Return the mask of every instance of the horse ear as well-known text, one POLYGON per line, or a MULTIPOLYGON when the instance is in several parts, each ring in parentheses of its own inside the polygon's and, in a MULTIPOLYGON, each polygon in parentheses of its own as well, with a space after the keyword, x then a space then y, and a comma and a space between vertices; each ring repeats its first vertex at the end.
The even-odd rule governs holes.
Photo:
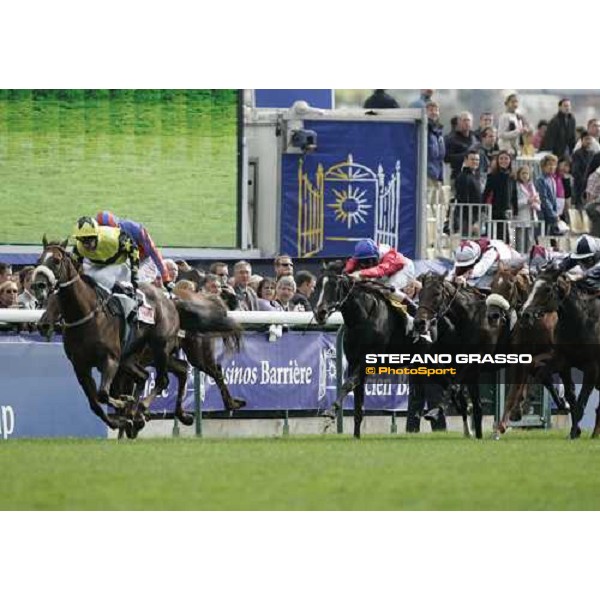
POLYGON ((47 247, 48 243, 47 237, 44 233, 42 241, 44 249, 47 247))
POLYGON ((67 248, 69 240, 69 238, 67 238, 61 243, 61 247, 65 249, 67 248))

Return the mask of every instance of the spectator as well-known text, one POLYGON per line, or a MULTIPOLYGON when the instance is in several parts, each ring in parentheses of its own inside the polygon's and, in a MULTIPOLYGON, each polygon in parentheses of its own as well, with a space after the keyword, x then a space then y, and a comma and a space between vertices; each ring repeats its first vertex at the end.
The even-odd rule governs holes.
POLYGON ((558 161, 557 170, 555 175, 557 182, 557 203, 559 216, 568 223, 569 221, 567 210, 571 207, 572 189, 572 178, 570 173, 571 163, 568 158, 564 158, 558 161), (562 204, 562 211, 560 210, 562 204))
POLYGON ((176 282, 179 274, 179 269, 175 261, 171 259, 164 259, 163 261, 166 268, 172 281, 176 282))
POLYGON ((283 276, 277 281, 276 288, 276 297, 275 301, 281 306, 282 310, 288 312, 298 310, 294 306, 291 301, 296 291, 296 285, 292 276, 283 276))
POLYGON ((250 279, 249 284, 250 287, 257 293, 258 287, 263 278, 259 275, 257 274, 253 274, 250 279))
POLYGON ((525 227, 518 227, 516 231, 517 237, 516 243, 517 249, 522 249, 529 248, 535 243, 535 239, 540 235, 536 225, 534 231, 530 226, 531 223, 536 223, 539 219, 539 213, 541 208, 539 195, 531 179, 531 172, 528 165, 523 165, 517 171, 517 196, 518 212, 515 216, 518 220, 526 225, 525 227))
POLYGON ((600 152, 600 121, 595 118, 588 120, 586 133, 580 136, 580 138, 575 146, 574 151, 575 152, 581 148, 583 144, 583 138, 587 135, 591 137, 590 148, 595 153, 600 152))
POLYGON ((480 183, 481 189, 485 188, 487 177, 491 170, 491 166, 493 159, 497 153, 497 138, 495 130, 491 127, 486 127, 481 133, 481 144, 478 151, 480 159, 479 168, 480 183))
POLYGON ((18 301, 17 302, 18 294, 18 288, 16 283, 11 280, 7 280, 0 284, 0 308, 19 308, 18 301))
POLYGON ((18 297, 18 302, 21 307, 27 309, 37 309, 37 302, 35 296, 31 290, 32 279, 34 268, 33 266, 26 266, 19 273, 19 281, 21 289, 21 293, 18 297))
POLYGON ((221 283, 221 287, 223 292, 227 292, 231 294, 235 294, 234 286, 236 281, 234 279, 230 282, 228 267, 227 263, 221 262, 215 262, 210 265, 209 269, 210 273, 216 275, 221 283))
POLYGON ((258 300, 259 310, 265 311, 282 310, 281 305, 275 301, 276 283, 274 279, 267 277, 263 278, 258 287, 258 300))
POLYGON ((585 175, 595 153, 592 147, 593 137, 586 131, 581 140, 581 147, 575 150, 572 157, 573 195, 573 203, 576 208, 581 209, 584 203, 583 198, 585 190, 585 175))
POLYGON ((596 203, 600 201, 600 166, 596 170, 589 175, 586 186, 586 205, 592 203, 596 203))
POLYGON ((180 274, 182 273, 191 271, 192 267, 184 260, 183 259, 179 259, 175 261, 175 262, 178 268, 178 270, 180 274))
POLYGON ((296 276, 295 281, 297 290, 291 302, 296 309, 308 312, 312 312, 312 306, 310 302, 310 298, 315 290, 316 283, 316 279, 314 275, 308 271, 300 271, 296 276))
POLYGON ((217 295, 221 295, 222 288, 221 281, 218 276, 210 272, 205 278, 204 287, 203 285, 202 291, 213 294, 217 295))
POLYGON ((443 182, 443 163, 445 155, 445 144, 443 134, 443 125, 439 124, 440 113, 438 103, 431 101, 426 104, 426 110, 428 121, 428 135, 427 166, 428 188, 438 188, 443 182))
POLYGON ((204 271, 192 267, 189 271, 179 271, 178 277, 178 281, 186 280, 194 283, 196 290, 200 290, 203 286, 205 282, 205 278, 204 271))
MULTIPOLYGON (((479 171, 479 152, 473 149, 465 156, 463 167, 460 174, 457 176, 455 185, 457 202, 461 204, 482 204, 482 198, 479 171)), ((454 229, 460 231, 461 236, 468 237, 472 235, 479 235, 479 207, 471 209, 466 206, 460 208, 462 213, 455 212, 453 225, 454 229)))
POLYGON ((3 262, 0 262, 0 284, 2 284, 6 282, 7 281, 11 280, 12 276, 12 269, 11 265, 8 264, 3 262))
POLYGON ((258 310, 258 298, 255 291, 248 285, 252 274, 252 269, 250 264, 245 261, 239 261, 234 266, 234 290, 239 302, 239 310, 254 311, 258 310))
POLYGON ((559 218, 557 210, 556 185, 554 177, 558 163, 558 159, 555 155, 549 154, 542 158, 540 165, 542 173, 540 177, 536 180, 535 185, 540 197, 541 209, 542 214, 550 235, 561 235, 565 232, 559 228, 559 218))
POLYGON ((494 128, 494 117, 493 113, 489 112, 484 112, 480 115, 479 124, 479 128, 474 132, 478 140, 482 141, 482 137, 484 132, 487 128, 494 128))
MULTIPOLYGON (((516 183, 512 171, 512 159, 511 154, 507 151, 501 151, 492 164, 491 171, 487 179, 486 186, 483 193, 484 203, 492 205, 492 219, 500 221, 510 221, 518 212, 517 190, 516 183)), ((508 228, 505 223, 498 223, 496 232, 491 232, 491 237, 502 240, 506 243, 510 243, 508 228)))
POLYGON ((432 101, 432 97, 435 90, 429 89, 422 89, 419 98, 414 101, 410 103, 409 108, 426 108, 427 104, 432 101))
POLYGON ((467 111, 460 113, 456 130, 450 133, 446 140, 446 149, 445 162, 449 163, 451 167, 451 180, 454 182, 461 171, 465 157, 469 151, 474 149, 478 145, 478 141, 471 129, 472 127, 472 114, 467 111))
POLYGON ((532 142, 536 150, 540 150, 544 138, 547 130, 548 124, 548 120, 540 120, 537 125, 537 129, 534 134, 532 142))
POLYGON ((195 294, 197 291, 194 282, 187 280, 179 280, 175 285, 173 290, 173 294, 178 297, 186 299, 188 298, 188 294, 195 294))
POLYGON ((290 256, 286 254, 276 256, 274 261, 275 279, 277 280, 283 276, 293 276, 294 272, 293 267, 293 262, 290 256))
POLYGON ((536 149, 533 143, 533 139, 534 135, 531 131, 527 131, 522 134, 521 142, 522 141, 521 155, 524 157, 534 157, 536 153, 536 149))
POLYGON ((364 106, 365 109, 391 109, 400 108, 400 107, 396 100, 391 96, 387 94, 385 90, 374 90, 374 93, 365 101, 364 106))
POLYGON ((520 152, 520 145, 521 135, 530 129, 524 117, 517 111, 519 104, 519 100, 516 94, 510 94, 505 101, 505 112, 499 117, 498 134, 498 143, 499 149, 508 152, 512 157, 517 156, 520 152))
POLYGON ((564 98, 559 101, 559 112, 550 120, 541 148, 542 151, 548 151, 555 155, 559 158, 568 157, 572 155, 576 142, 576 122, 575 118, 571 113, 571 103, 568 98, 564 98))

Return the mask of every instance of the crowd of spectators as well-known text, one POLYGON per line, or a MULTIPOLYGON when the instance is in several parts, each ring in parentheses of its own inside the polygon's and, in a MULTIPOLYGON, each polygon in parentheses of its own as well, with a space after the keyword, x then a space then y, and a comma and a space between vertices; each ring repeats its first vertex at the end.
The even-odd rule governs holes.
MULTIPOLYGON (((526 117, 519 110, 518 94, 510 94, 505 99, 503 111, 497 115, 488 110, 480 115, 478 129, 474 129, 472 114, 465 110, 451 119, 451 131, 444 136, 440 118, 440 107, 432 97, 433 90, 423 90, 431 93, 425 105, 428 122, 428 185, 430 190, 444 183, 444 165, 449 167, 449 181, 456 204, 490 204, 493 221, 513 222, 515 228, 533 223, 544 223, 548 235, 561 236, 569 231, 570 209, 585 210, 590 217, 594 234, 594 220, 600 225, 600 121, 595 118, 589 120, 585 128, 577 127, 570 98, 563 98, 559 101, 557 113, 547 120, 540 120, 534 130, 526 117), (521 159, 536 157, 537 163, 528 163, 521 159)), ((476 211, 462 209, 454 225, 467 235, 479 235, 476 211), (471 231, 463 231, 466 224, 471 231)), ((508 230, 500 223, 495 235, 508 241, 508 230)), ((534 232, 542 230, 537 225, 529 228, 534 232)))

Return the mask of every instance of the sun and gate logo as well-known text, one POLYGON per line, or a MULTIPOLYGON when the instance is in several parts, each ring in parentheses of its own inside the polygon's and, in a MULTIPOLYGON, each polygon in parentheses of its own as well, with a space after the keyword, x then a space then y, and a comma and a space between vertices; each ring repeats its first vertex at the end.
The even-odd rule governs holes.
POLYGON ((299 257, 308 257, 316 255, 324 249, 325 241, 338 242, 352 242, 371 236, 376 242, 398 247, 400 241, 399 226, 401 191, 401 162, 397 160, 392 173, 386 173, 380 163, 374 171, 365 165, 354 162, 353 157, 350 153, 347 160, 334 164, 327 169, 320 162, 313 174, 306 172, 303 157, 298 161, 298 228, 297 251, 299 257))

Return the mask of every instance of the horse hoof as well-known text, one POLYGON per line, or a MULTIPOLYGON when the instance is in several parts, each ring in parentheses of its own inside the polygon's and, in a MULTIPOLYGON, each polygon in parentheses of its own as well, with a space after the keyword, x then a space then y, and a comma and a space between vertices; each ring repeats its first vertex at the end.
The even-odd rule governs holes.
POLYGON ((133 422, 128 420, 125 426, 125 431, 128 439, 134 439, 138 436, 138 431, 134 423, 133 422))
POLYGON ((494 431, 492 434, 491 439, 495 441, 499 441, 501 439, 501 435, 499 431, 494 431))
POLYGON ((192 414, 183 412, 182 413, 177 415, 178 420, 185 426, 189 426, 193 425, 194 421, 194 417, 192 414))
POLYGON ((228 410, 238 410, 245 407, 247 403, 243 399, 233 398, 231 404, 228 408, 228 410))

